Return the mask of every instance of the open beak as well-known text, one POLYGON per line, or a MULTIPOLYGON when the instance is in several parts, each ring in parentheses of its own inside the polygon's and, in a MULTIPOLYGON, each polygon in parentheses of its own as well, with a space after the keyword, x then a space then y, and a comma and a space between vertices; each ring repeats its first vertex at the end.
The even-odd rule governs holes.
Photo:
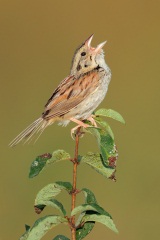
POLYGON ((93 34, 94 35, 93 33, 85 42, 85 45, 89 48, 91 48, 91 42, 93 38, 93 34))
POLYGON ((100 52, 103 47, 106 43, 108 41, 105 41, 101 43, 95 48, 91 47, 91 42, 93 38, 93 35, 95 34, 93 34, 84 42, 87 47, 96 54, 100 52))
POLYGON ((100 52, 100 51, 106 43, 108 41, 105 41, 101 43, 95 48, 94 52, 96 53, 100 52))

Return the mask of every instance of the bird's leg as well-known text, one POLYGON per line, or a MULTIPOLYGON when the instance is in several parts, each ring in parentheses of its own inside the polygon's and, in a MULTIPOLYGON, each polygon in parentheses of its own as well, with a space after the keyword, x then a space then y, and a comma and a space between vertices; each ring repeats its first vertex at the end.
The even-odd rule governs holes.
POLYGON ((77 123, 78 125, 78 127, 82 127, 86 128, 90 126, 89 125, 79 120, 74 118, 70 118, 71 121, 77 123))
POLYGON ((89 120, 93 126, 97 127, 97 124, 93 117, 95 115, 92 115, 88 118, 86 119, 89 120))
POLYGON ((74 140, 73 136, 74 132, 80 127, 85 127, 83 128, 91 127, 87 124, 86 124, 83 122, 79 120, 74 118, 70 118, 71 121, 76 123, 79 124, 75 127, 71 129, 71 136, 74 140))

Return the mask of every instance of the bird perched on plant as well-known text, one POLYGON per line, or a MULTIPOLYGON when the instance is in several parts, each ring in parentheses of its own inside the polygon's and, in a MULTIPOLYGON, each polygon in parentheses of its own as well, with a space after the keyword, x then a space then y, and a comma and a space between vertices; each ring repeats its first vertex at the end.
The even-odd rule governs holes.
POLYGON ((25 139, 25 143, 26 142, 31 139, 34 134, 39 133, 39 135, 43 132, 46 127, 52 124, 57 120, 61 125, 65 126, 71 121, 76 123, 78 125, 74 128, 70 130, 72 135, 78 127, 86 128, 90 126, 83 121, 88 119, 92 124, 92 125, 96 126, 96 123, 92 115, 93 112, 103 100, 107 92, 108 88, 111 78, 111 73, 110 69, 107 65, 104 58, 103 46, 105 45, 106 41, 100 44, 95 48, 91 47, 91 43, 93 36, 92 34, 75 52, 72 62, 71 68, 70 75, 65 78, 59 85, 55 90, 50 98, 46 103, 44 111, 41 116, 17 136, 10 144, 11 147, 17 144, 22 140, 25 139))

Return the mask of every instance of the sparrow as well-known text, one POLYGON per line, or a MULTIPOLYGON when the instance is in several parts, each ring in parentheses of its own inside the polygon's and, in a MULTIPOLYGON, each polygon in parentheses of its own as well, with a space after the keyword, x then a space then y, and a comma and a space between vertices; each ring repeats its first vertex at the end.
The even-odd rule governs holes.
POLYGON ((73 57, 71 66, 70 75, 65 78, 54 91, 52 95, 47 102, 44 109, 42 115, 17 136, 9 145, 11 147, 16 145, 23 140, 26 142, 32 139, 33 135, 38 134, 38 138, 45 129, 45 128, 57 121, 58 121, 60 125, 65 126, 71 121, 78 125, 71 130, 71 135, 75 132, 77 128, 81 127, 86 128, 90 126, 85 120, 88 120, 93 126, 97 126, 92 114, 93 112, 103 100, 107 92, 108 88, 111 78, 111 71, 105 61, 103 47, 107 41, 101 43, 95 48, 91 47, 91 42, 94 36, 92 35, 80 45, 75 52, 73 57))

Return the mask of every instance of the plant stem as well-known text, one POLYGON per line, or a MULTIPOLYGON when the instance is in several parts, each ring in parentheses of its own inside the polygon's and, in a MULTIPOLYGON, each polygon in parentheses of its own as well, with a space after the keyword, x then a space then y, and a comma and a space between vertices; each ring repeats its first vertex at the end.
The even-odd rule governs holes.
MULTIPOLYGON (((78 193, 77 190, 76 186, 77 182, 77 174, 78 158, 78 153, 79 141, 80 131, 81 127, 79 127, 76 132, 75 143, 75 154, 73 162, 73 181, 72 198, 71 211, 75 208, 76 198, 76 194, 78 193)), ((75 220, 75 216, 72 216, 71 219, 71 232, 72 240, 76 240, 76 233, 75 220)))

